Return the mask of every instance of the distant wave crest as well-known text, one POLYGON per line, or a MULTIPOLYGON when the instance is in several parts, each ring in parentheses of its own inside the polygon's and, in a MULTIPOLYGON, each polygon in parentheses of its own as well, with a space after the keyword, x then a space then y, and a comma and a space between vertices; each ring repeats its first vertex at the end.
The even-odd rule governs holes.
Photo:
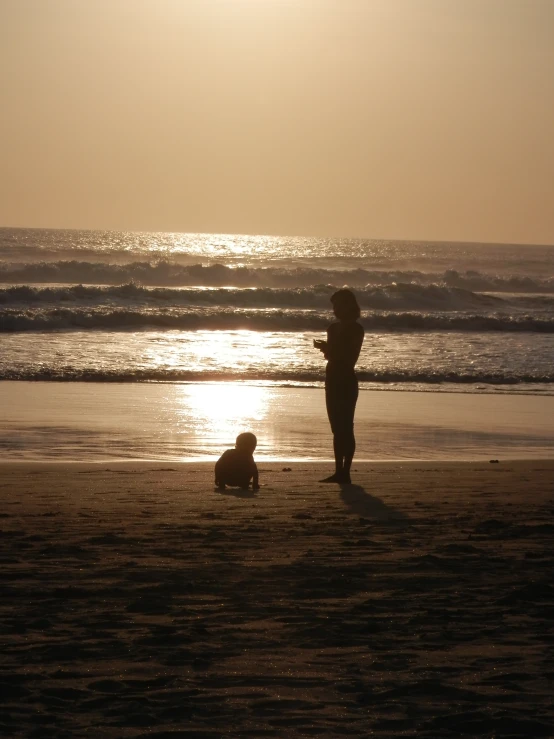
MULTIPOLYGON (((104 306, 99 307, 56 307, 28 309, 9 308, 0 311, 0 332, 71 330, 139 330, 149 328, 161 330, 242 330, 267 331, 324 331, 329 323, 328 311, 299 310, 192 307, 188 309, 171 307, 112 308, 104 306)), ((554 333, 554 317, 539 318, 525 315, 449 313, 399 312, 374 311, 362 313, 362 323, 367 331, 506 331, 554 333)))
POLYGON ((554 277, 549 276, 542 279, 522 275, 500 276, 471 271, 461 272, 453 269, 440 273, 429 273, 416 270, 396 270, 388 271, 364 269, 339 270, 302 267, 289 268, 265 267, 230 267, 220 264, 205 264, 184 265, 168 261, 137 261, 124 264, 90 261, 62 260, 52 262, 0 263, 0 282, 13 284, 50 283, 104 285, 119 285, 132 282, 142 285, 173 287, 199 285, 215 287, 220 286, 251 287, 305 287, 323 284, 358 287, 370 285, 389 285, 393 283, 437 284, 473 291, 505 292, 554 293, 554 277))

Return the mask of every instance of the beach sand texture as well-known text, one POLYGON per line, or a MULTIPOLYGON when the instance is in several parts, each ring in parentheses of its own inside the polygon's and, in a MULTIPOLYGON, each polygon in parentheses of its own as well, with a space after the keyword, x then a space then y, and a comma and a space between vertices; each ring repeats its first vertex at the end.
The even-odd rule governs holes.
POLYGON ((554 462, 503 462, 497 463, 373 463, 354 465, 356 485, 341 488, 316 482, 331 471, 327 465, 262 463, 260 492, 255 495, 239 491, 215 492, 211 464, 4 464, 0 469, 1 633, 0 735, 48 738, 109 737, 281 737, 454 736, 537 737, 554 736, 552 684, 554 677, 554 462))

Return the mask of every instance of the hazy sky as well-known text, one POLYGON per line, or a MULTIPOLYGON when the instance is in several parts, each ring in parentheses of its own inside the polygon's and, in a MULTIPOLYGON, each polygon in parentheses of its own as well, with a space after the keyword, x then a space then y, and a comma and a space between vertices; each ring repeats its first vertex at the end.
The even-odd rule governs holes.
POLYGON ((554 243, 554 0, 0 0, 0 225, 346 236, 387 238, 554 243))

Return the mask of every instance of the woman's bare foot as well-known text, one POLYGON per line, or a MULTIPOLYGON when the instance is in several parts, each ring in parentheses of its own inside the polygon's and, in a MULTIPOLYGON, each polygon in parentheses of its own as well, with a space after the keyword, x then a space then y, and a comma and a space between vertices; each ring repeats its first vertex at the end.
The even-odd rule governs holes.
POLYGON ((325 483, 348 484, 348 485, 352 484, 350 474, 345 472, 337 472, 332 475, 319 481, 320 482, 325 483))
POLYGON ((326 483, 339 483, 339 484, 343 481, 341 473, 334 473, 334 474, 330 476, 319 481, 319 482, 326 483))

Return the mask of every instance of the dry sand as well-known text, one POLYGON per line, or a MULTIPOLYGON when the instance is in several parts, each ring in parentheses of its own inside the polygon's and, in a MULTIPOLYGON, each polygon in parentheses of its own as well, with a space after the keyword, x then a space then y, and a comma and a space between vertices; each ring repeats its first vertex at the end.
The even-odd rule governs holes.
POLYGON ((271 737, 463 736, 518 737, 554 736, 552 684, 554 677, 554 462, 502 462, 498 464, 394 463, 356 465, 355 487, 318 484, 329 466, 273 463, 261 465, 262 489, 256 494, 214 492, 211 465, 3 465, 0 469, 1 620, 0 735, 7 737, 271 737))

